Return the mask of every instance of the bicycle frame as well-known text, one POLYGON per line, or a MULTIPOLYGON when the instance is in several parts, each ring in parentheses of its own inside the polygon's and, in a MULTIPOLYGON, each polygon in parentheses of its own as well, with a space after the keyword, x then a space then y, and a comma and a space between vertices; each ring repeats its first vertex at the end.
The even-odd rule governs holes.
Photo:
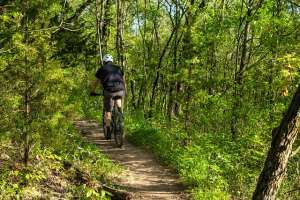
POLYGON ((106 128, 104 117, 104 110, 103 113, 103 125, 104 135, 106 139, 110 139, 111 138, 111 134, 114 134, 114 138, 115 142, 118 147, 122 147, 123 143, 124 127, 124 119, 123 114, 121 110, 122 109, 118 107, 116 102, 117 98, 115 98, 113 99, 114 103, 111 117, 110 132, 109 130, 110 134, 106 128))

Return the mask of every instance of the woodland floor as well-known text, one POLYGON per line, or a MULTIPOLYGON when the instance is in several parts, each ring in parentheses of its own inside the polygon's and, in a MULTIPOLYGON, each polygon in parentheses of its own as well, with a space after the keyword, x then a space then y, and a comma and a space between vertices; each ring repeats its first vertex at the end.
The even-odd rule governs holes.
POLYGON ((177 174, 167 167, 160 164, 152 154, 125 141, 125 142, 122 148, 115 147, 114 140, 109 141, 104 138, 102 130, 96 121, 77 121, 76 124, 77 129, 91 142, 96 144, 101 150, 105 154, 112 160, 124 167, 124 172, 118 177, 117 184, 123 187, 132 194, 133 200, 138 200, 142 199, 149 200, 171 200, 188 199, 186 193, 184 192, 185 188, 181 183, 177 174))

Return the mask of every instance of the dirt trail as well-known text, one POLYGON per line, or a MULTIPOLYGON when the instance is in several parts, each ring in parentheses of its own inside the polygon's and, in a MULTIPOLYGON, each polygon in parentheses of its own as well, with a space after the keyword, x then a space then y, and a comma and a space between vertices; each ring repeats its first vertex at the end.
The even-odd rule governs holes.
POLYGON ((77 121, 76 126, 90 141, 98 145, 102 152, 109 156, 113 160, 125 167, 124 173, 120 175, 120 185, 124 186, 127 190, 133 194, 133 200, 171 200, 188 199, 184 192, 184 188, 180 182, 177 175, 169 169, 159 164, 156 160, 153 155, 141 149, 130 144, 126 140, 122 149, 114 147, 114 141, 109 141, 105 140, 101 129, 95 121, 77 121))

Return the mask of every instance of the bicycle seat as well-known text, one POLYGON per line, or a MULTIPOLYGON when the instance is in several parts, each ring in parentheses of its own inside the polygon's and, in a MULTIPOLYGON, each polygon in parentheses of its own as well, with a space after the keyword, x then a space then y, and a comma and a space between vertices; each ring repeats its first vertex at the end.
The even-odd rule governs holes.
POLYGON ((122 96, 115 96, 111 98, 114 100, 122 99, 122 96))

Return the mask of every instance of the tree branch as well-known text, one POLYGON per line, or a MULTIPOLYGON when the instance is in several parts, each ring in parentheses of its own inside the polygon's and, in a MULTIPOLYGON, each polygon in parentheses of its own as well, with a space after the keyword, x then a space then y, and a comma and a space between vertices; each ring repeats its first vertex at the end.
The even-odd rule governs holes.
POLYGON ((79 17, 85 9, 89 6, 90 6, 90 4, 94 1, 92 0, 88 0, 84 3, 76 10, 74 15, 66 20, 66 22, 70 22, 75 20, 79 18, 79 17))
POLYGON ((300 7, 300 4, 297 3, 291 0, 287 1, 295 6, 300 7))

